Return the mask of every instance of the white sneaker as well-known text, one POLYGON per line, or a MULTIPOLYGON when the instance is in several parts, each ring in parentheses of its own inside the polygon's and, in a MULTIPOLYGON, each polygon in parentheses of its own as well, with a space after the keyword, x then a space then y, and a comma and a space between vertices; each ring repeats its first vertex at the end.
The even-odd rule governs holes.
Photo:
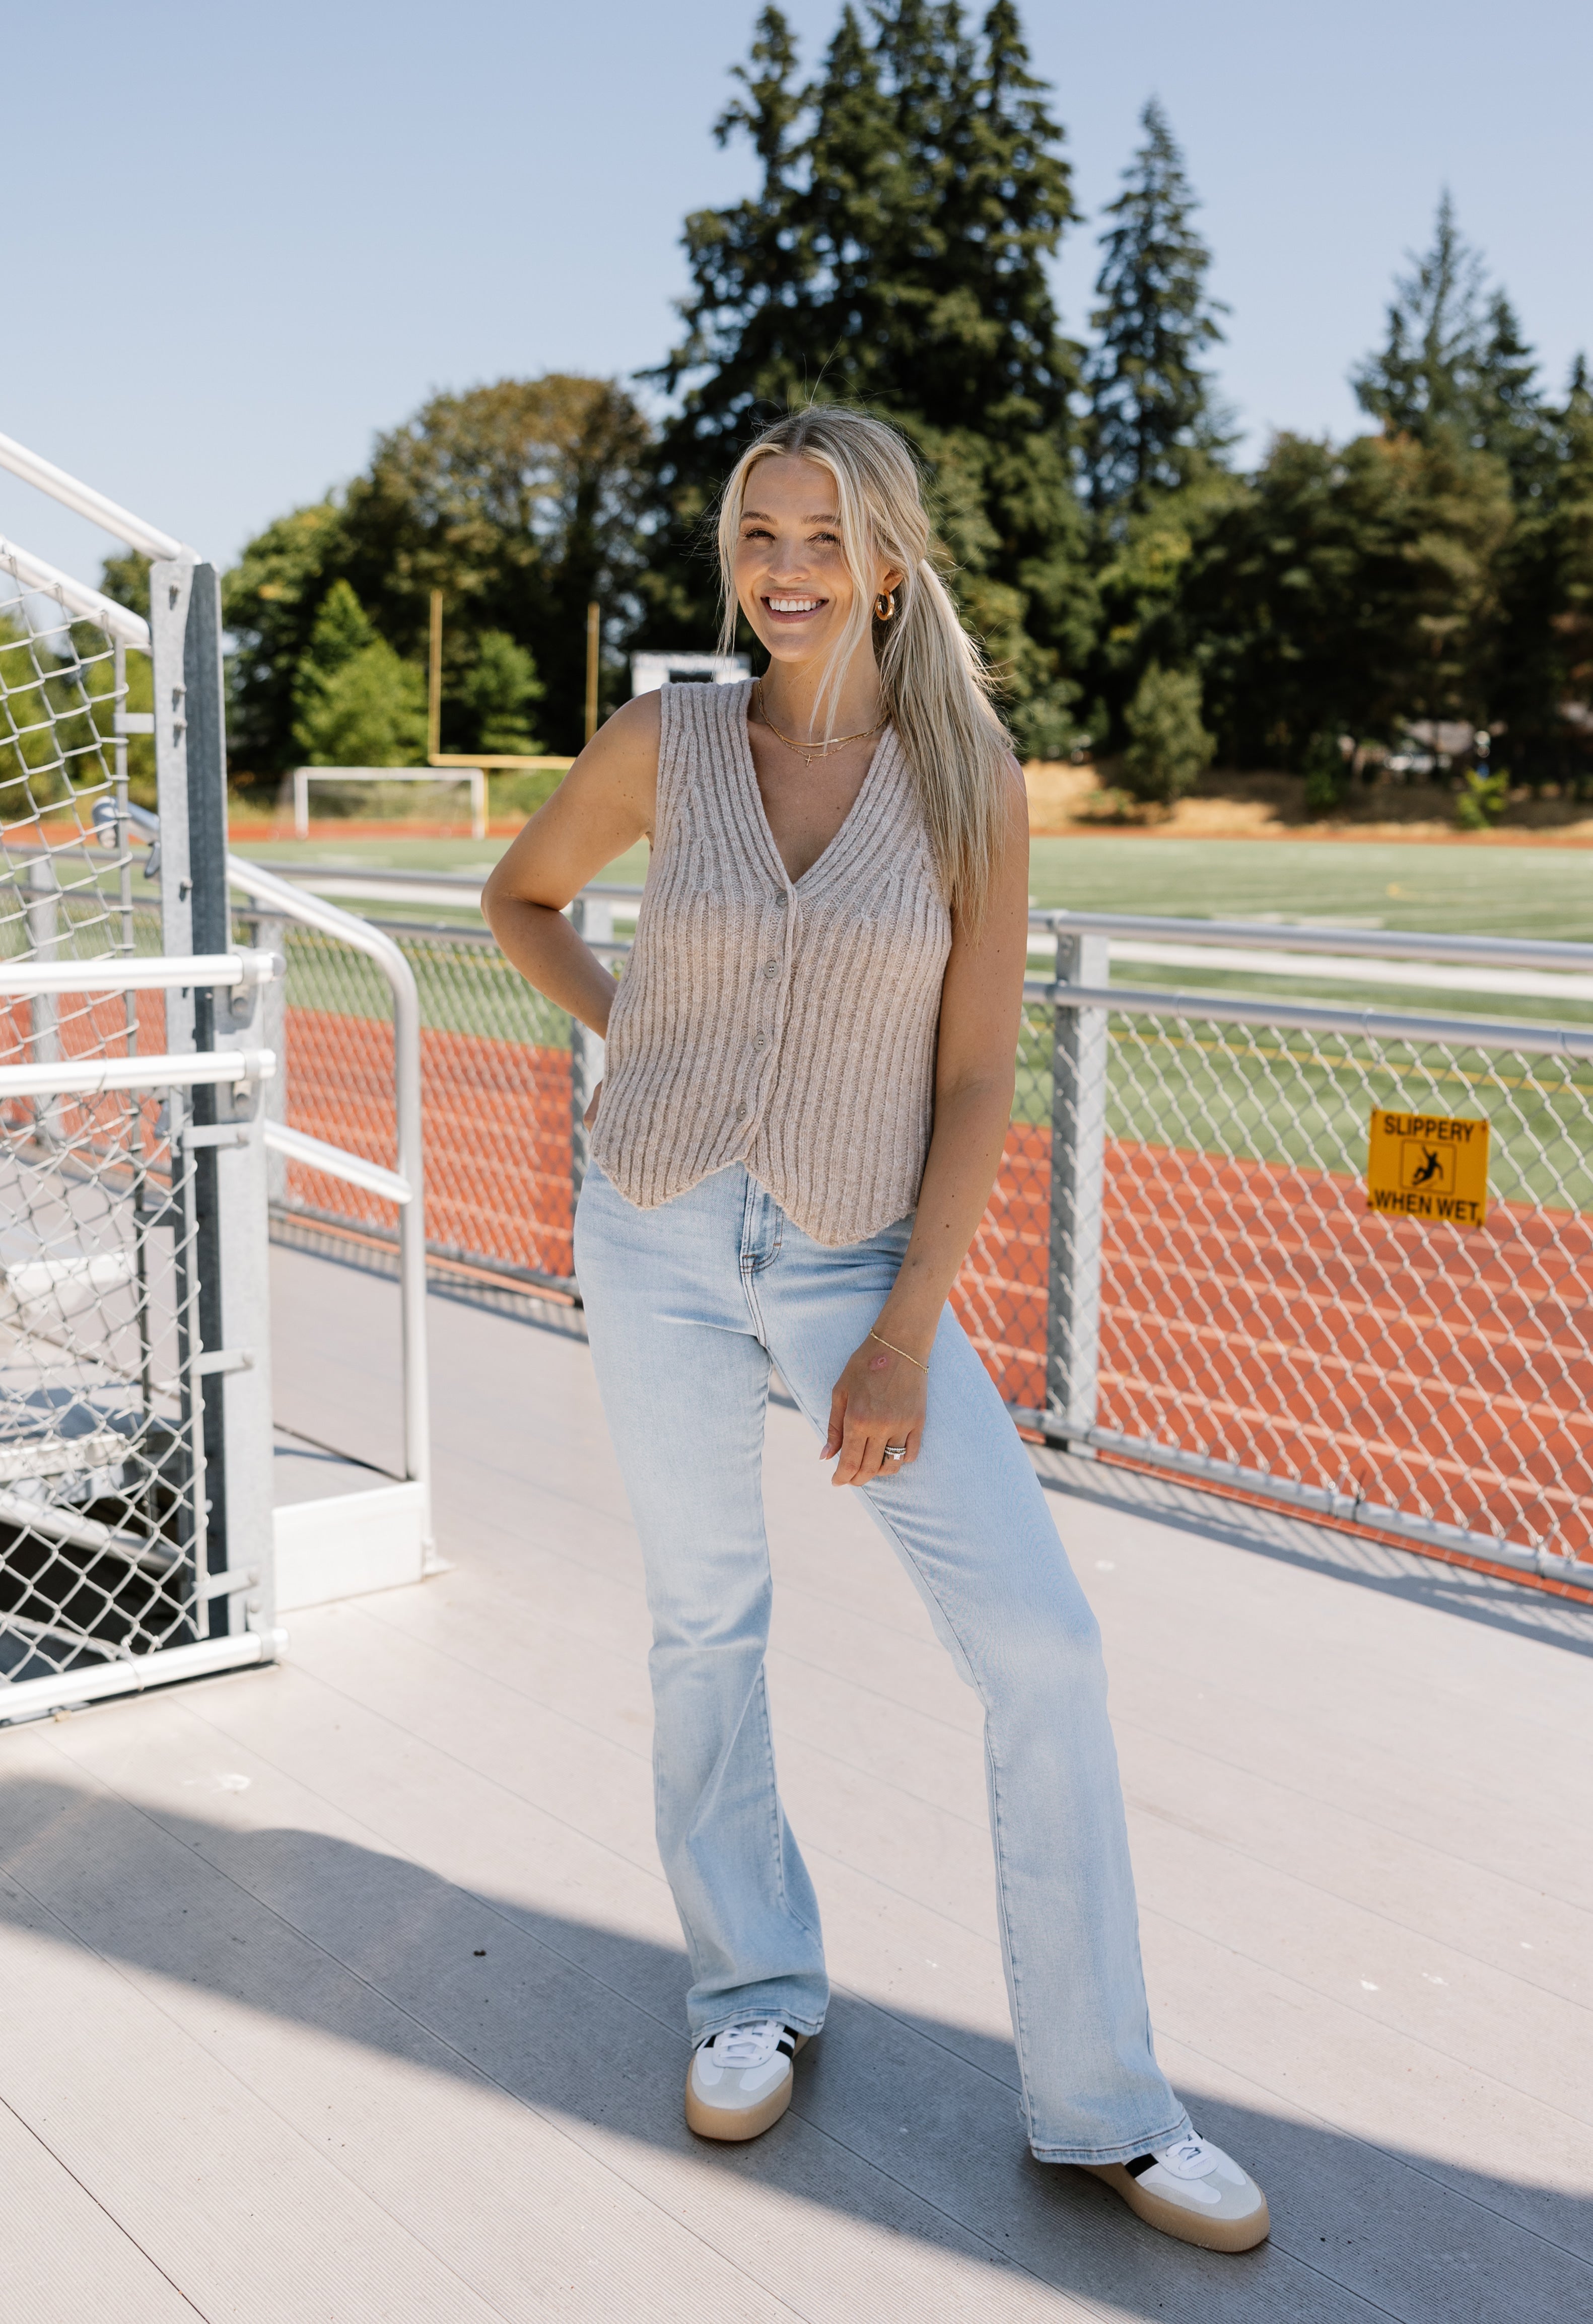
POLYGON ((1112 2187, 1144 2221, 1169 2236, 1213 2250, 1241 2253, 1263 2242, 1270 2232, 1267 2201, 1259 2187, 1223 2150, 1192 2133, 1171 2144, 1123 2163, 1085 2166, 1112 2187))
POLYGON ((749 2141, 770 2128, 788 2108, 794 2085, 792 2060, 808 2038, 772 2016, 731 2026, 703 2043, 693 2054, 686 2090, 686 2116, 688 2127, 701 2136, 721 2141, 749 2141))

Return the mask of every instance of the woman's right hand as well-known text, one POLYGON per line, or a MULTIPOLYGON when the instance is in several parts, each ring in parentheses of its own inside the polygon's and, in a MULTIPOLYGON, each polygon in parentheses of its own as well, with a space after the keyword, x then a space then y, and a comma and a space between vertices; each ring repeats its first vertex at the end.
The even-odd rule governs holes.
POLYGON ((601 1079, 594 1088, 583 1116, 584 1124, 590 1130, 594 1124, 597 1118, 603 1085, 601 1079))

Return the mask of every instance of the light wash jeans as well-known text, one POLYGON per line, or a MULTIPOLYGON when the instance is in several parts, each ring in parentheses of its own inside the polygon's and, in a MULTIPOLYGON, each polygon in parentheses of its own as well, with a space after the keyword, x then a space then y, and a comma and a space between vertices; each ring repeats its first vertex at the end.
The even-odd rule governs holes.
MULTIPOLYGON (((906 1250, 910 1219, 856 1245, 827 1250, 804 1234, 741 1165, 650 1212, 631 1205, 595 1167, 585 1177, 576 1223, 576 1263, 603 1400, 641 1541, 651 1617, 657 1835, 690 1956, 688 2024, 694 2042, 742 2018, 772 2014, 809 2034, 822 2026, 828 1997, 817 1899, 778 1794, 763 1667, 772 1596, 760 1484, 770 1362, 822 1438, 835 1380, 879 1314, 906 1250)), ((1140 1959, 1136 1904, 1097 1624, 1072 1572, 1027 1455, 963 1331, 946 1311, 930 1358, 926 1425, 918 1460, 891 1479, 858 1489, 923 1596, 939 1635, 981 1701, 1002 1942, 1027 2133, 1036 2155, 1057 2163, 1126 2161, 1184 2132, 1189 2120, 1156 2063, 1140 1959)))

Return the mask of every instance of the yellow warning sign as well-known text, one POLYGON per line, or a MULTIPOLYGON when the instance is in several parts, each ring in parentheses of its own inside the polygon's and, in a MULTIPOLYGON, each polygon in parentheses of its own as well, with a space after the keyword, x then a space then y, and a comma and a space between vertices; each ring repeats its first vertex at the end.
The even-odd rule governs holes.
POLYGON ((1486 1120, 1437 1117, 1377 1108, 1371 1116, 1367 1179, 1369 1206, 1373 1211, 1476 1227, 1485 1223, 1487 1204, 1489 1125, 1486 1120))

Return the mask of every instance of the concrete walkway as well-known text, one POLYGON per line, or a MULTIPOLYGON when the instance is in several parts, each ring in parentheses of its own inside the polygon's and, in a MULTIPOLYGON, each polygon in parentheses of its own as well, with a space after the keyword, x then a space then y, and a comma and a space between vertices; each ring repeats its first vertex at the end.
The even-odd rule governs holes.
MULTIPOLYGON (((683 1954, 652 1845, 645 1616, 635 1545, 579 1340, 440 1298, 432 1303, 441 1534, 456 1571, 419 1588, 296 1616, 286 1665, 0 1733, 0 2137, 6 2311, 32 2324, 245 2319, 251 2324, 425 2324, 552 2318, 940 2324, 1093 2319, 1478 2324, 1593 2314, 1593 1613, 1082 1462, 1052 1462, 1057 1519, 1105 1628, 1162 2059, 1202 2125, 1251 2164, 1272 2198, 1274 2241, 1246 2259, 1220 2259, 1156 2238, 1092 2181, 1026 2158, 995 1932, 976 1710, 862 1511, 829 1488, 795 1413, 770 1411, 768 1488, 778 1601, 771 1675, 783 1787, 822 1894, 837 1999, 784 2124, 746 2151, 699 2146, 681 2123, 683 1954)), ((375 1276, 279 1250, 278 1414, 287 1424, 380 1463, 394 1454, 396 1293, 375 1276)))

